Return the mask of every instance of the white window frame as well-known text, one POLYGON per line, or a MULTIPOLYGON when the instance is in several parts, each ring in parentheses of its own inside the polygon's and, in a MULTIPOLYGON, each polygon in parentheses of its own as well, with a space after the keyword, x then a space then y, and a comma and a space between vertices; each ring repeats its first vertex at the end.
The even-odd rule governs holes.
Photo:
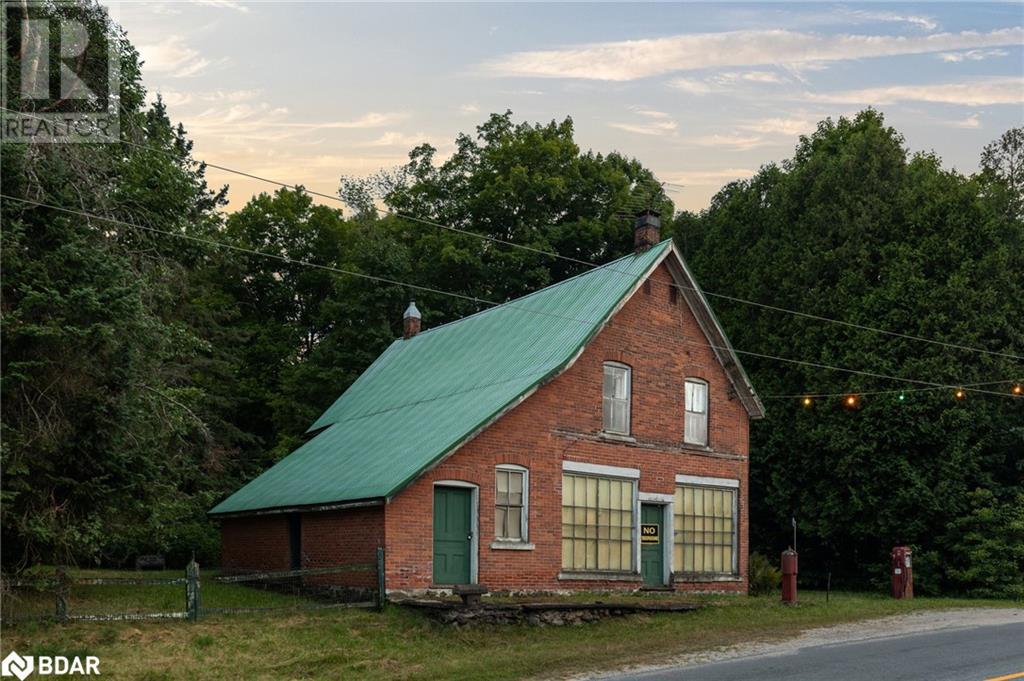
MULTIPOLYGON (((688 578, 692 575, 703 575, 728 579, 739 578, 739 547, 740 521, 739 517, 740 491, 739 479, 686 475, 679 474, 675 476, 676 488, 685 487, 709 489, 720 489, 733 491, 733 509, 732 566, 732 572, 678 573, 688 578)), ((673 527, 672 544, 673 554, 675 547, 675 533, 673 527)), ((673 570, 681 570, 683 566, 673 566, 673 570)))
POLYGON ((641 502, 639 488, 640 469, 564 460, 562 464, 563 482, 565 474, 608 479, 631 482, 632 509, 631 552, 632 565, 626 570, 612 570, 602 569, 582 570, 560 567, 559 579, 578 579, 582 576, 592 576, 596 579, 613 578, 617 575, 627 575, 634 576, 640 574, 640 549, 639 534, 641 502))
POLYGON ((613 361, 605 361, 602 366, 602 431, 610 434, 627 436, 631 435, 632 386, 632 367, 624 363, 613 361), (605 422, 604 411, 604 405, 606 401, 611 400, 617 402, 622 400, 619 398, 615 398, 604 396, 604 387, 605 373, 608 368, 624 370, 626 379, 626 395, 625 399, 626 411, 626 417, 625 428, 621 431, 612 429, 610 423, 605 422))
POLYGON ((495 500, 494 507, 497 508, 497 473, 501 471, 519 473, 523 475, 523 486, 520 525, 520 539, 499 537, 495 527, 494 540, 494 545, 514 545, 529 545, 529 468, 515 464, 497 464, 495 468, 495 500))
POLYGON ((710 386, 707 380, 695 377, 685 378, 684 387, 684 435, 683 439, 685 444, 706 447, 710 447, 710 386), (701 412, 690 411, 690 407, 689 400, 686 399, 686 389, 690 384, 695 385, 703 386, 704 390, 704 441, 692 438, 691 429, 686 427, 687 417, 691 414, 701 414, 701 412))

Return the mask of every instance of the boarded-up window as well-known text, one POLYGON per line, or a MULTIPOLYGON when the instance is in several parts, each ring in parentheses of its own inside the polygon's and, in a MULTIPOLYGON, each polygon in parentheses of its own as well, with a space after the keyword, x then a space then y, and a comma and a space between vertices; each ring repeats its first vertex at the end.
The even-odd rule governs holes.
POLYGON ((628 435, 630 431, 630 368, 624 365, 615 363, 604 363, 603 395, 603 429, 608 432, 619 434, 628 435))
POLYGON ((696 379, 687 379, 685 383, 685 410, 684 439, 686 443, 706 446, 708 442, 708 384, 696 379))
POLYGON ((681 572, 700 573, 734 574, 737 570, 736 561, 737 545, 736 506, 737 498, 735 489, 684 485, 676 488, 674 504, 674 569, 681 572))
POLYGON ((562 569, 581 571, 633 571, 634 535, 634 483, 628 480, 572 474, 563 474, 562 523, 562 569))

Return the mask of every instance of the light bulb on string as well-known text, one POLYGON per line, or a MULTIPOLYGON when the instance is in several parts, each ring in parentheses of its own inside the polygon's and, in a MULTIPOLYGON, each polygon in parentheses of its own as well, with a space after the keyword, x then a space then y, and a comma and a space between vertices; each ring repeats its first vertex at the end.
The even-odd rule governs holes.
POLYGON ((860 396, 856 394, 847 394, 843 399, 843 405, 848 409, 852 410, 857 409, 860 405, 860 396))
POLYGON ((959 401, 963 401, 966 397, 966 391, 962 388, 957 388, 954 393, 954 397, 959 401))
POLYGON ((807 395, 802 398, 801 403, 804 408, 809 408, 813 406, 813 400, 811 396, 807 395))
POLYGON ((1021 396, 1024 392, 1024 387, 1019 383, 1013 385, 1011 389, 1011 394, 1017 396, 1021 396))

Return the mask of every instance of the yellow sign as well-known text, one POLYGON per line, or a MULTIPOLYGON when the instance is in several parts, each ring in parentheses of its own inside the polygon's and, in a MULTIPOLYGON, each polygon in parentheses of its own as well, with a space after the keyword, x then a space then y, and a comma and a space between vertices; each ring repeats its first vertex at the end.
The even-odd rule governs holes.
POLYGON ((660 543, 660 526, 657 524, 641 524, 641 544, 655 544, 660 543))

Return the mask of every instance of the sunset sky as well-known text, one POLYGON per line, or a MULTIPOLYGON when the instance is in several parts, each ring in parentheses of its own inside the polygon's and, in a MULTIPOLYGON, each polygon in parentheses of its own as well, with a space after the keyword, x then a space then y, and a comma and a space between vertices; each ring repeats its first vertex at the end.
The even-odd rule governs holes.
MULTIPOLYGON (((913 150, 935 151, 952 167, 973 172, 983 145, 1024 120, 1024 8, 1022 4, 546 4, 390 4, 278 3, 201 0, 194 2, 119 2, 110 8, 144 58, 144 80, 152 96, 162 92, 172 118, 185 124, 200 159, 334 194, 342 174, 361 175, 403 163, 410 148, 425 140, 437 146, 440 158, 451 152, 456 133, 473 130, 491 112, 511 109, 520 120, 545 122, 572 116, 580 146, 602 152, 616 150, 640 160, 664 181, 686 186, 669 192, 678 207, 699 210, 726 181, 751 175, 761 164, 790 157, 799 135, 812 131, 821 118, 851 114, 870 104, 880 108, 913 150)), ((231 185, 232 209, 273 186, 212 170, 211 182, 231 185)))

